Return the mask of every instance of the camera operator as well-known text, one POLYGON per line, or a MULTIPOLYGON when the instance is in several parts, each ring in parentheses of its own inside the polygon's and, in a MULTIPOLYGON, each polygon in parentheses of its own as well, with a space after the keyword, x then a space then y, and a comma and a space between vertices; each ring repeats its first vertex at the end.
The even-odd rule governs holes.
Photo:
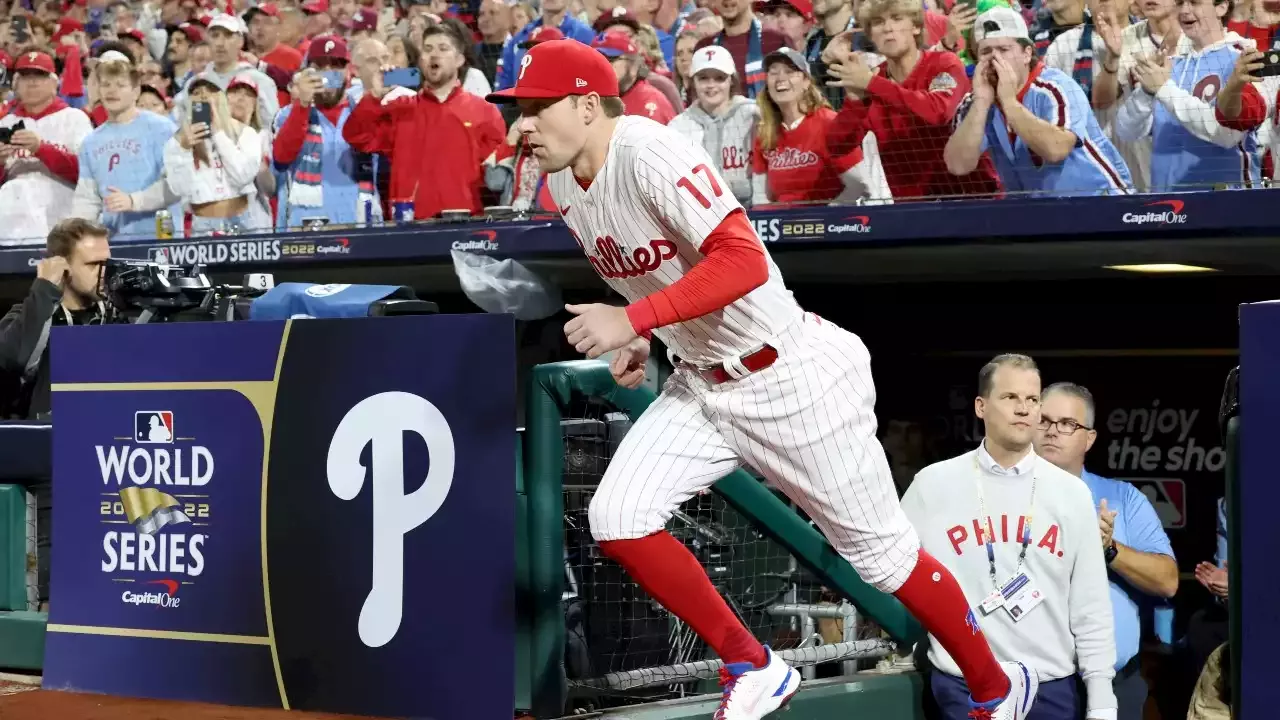
POLYGON ((14 305, 0 321, 0 369, 6 374, 8 382, 2 401, 4 417, 36 418, 45 415, 50 409, 50 389, 48 348, 51 326, 103 324, 108 312, 99 292, 101 268, 110 257, 107 228, 93 221, 71 217, 57 223, 47 236, 47 257, 37 264, 37 276, 27 296, 20 304, 14 305))

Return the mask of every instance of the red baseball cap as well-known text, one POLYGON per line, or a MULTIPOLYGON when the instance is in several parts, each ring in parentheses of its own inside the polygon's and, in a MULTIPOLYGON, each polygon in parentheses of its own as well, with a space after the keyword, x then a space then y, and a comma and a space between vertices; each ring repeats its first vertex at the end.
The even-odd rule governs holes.
POLYGON ((252 77, 247 74, 241 74, 234 77, 227 86, 227 91, 240 87, 247 88, 257 95, 259 91, 256 83, 252 77))
POLYGON ((242 18, 247 25, 257 13, 263 14, 275 18, 279 17, 279 11, 278 6, 273 3, 266 3, 250 8, 242 14, 242 18))
POLYGON ((557 28, 549 26, 539 26, 529 35, 527 39, 519 44, 519 47, 526 49, 543 42, 564 39, 564 34, 557 28))
POLYGON ((378 15, 374 10, 366 9, 357 9, 352 15, 347 24, 350 31, 354 32, 365 31, 376 31, 378 23, 378 15))
POLYGON ((497 103, 507 103, 522 99, 549 99, 596 93, 603 97, 616 97, 620 95, 617 79, 613 69, 604 56, 587 45, 572 39, 562 39, 540 43, 529 49, 520 62, 520 70, 514 87, 488 94, 487 101, 497 103))
POLYGON ((55 43, 65 36, 75 32, 83 32, 85 29, 83 24, 72 18, 68 17, 64 17, 59 20, 56 30, 51 39, 55 43))
POLYGON ((617 25, 625 25, 631 28, 635 32, 639 32, 641 24, 638 18, 625 7, 619 6, 607 12, 601 14, 597 19, 593 25, 593 29, 598 33, 602 33, 612 26, 617 25))
POLYGON ((639 50, 629 37, 620 32, 608 32, 595 38, 592 43, 593 48, 606 57, 613 58, 625 55, 639 55, 639 50))
POLYGON ((41 71, 56 76, 55 64, 53 58, 48 54, 41 52, 29 52, 19 55, 14 67, 14 72, 29 71, 41 71))
POLYGON ((801 15, 804 20, 810 22, 814 21, 812 0, 756 0, 753 7, 757 10, 773 9, 782 6, 788 6, 801 15))
POLYGON ((329 5, 328 0, 310 0, 301 4, 301 9, 304 13, 313 14, 323 14, 329 12, 329 5))
POLYGON ((339 36, 325 35, 313 38, 310 42, 306 56, 306 62, 311 63, 318 59, 329 59, 349 62, 350 58, 347 42, 339 36))
POLYGON ((189 42, 194 44, 204 42, 204 28, 196 24, 189 22, 184 22, 173 29, 173 32, 180 32, 185 35, 189 42))

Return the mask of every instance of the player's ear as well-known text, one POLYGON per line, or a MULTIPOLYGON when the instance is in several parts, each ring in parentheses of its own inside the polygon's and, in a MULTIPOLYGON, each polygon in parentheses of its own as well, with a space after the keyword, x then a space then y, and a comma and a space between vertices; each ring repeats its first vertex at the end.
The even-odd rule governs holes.
POLYGON ((975 416, 980 419, 984 419, 985 411, 985 399, 981 396, 975 396, 975 416))

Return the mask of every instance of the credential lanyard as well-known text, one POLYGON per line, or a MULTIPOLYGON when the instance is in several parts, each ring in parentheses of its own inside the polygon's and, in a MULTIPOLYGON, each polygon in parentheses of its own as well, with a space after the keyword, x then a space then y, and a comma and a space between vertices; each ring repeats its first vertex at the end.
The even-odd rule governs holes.
MULTIPOLYGON (((982 482, 983 475, 976 456, 974 460, 975 475, 980 511, 980 518, 986 521, 987 538, 985 544, 986 552, 989 564, 989 573, 994 590, 999 592, 1003 586, 997 583, 997 572, 994 554, 994 527, 986 510, 982 482)), ((1018 576, 1024 563, 1031 539, 1032 513, 1034 506, 1037 478, 1033 469, 1031 495, 1023 529, 1023 535, 1020 541, 1021 547, 1016 567, 1006 584, 1018 576)))

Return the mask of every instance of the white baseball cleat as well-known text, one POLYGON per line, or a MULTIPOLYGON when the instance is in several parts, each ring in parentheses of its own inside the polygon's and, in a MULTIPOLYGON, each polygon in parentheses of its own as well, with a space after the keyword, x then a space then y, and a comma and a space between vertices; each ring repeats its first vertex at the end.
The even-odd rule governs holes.
POLYGON ((983 703, 976 703, 970 697, 971 709, 969 715, 970 720, 1025 720, 1033 705, 1038 689, 1038 677, 1035 671, 1020 662, 1004 662, 1000 665, 1010 680, 1011 685, 1009 693, 1004 698, 983 703))
POLYGON ((764 646, 767 662, 763 667, 755 668, 748 662, 727 664, 721 671, 722 701, 712 720, 759 720, 784 706, 798 691, 801 680, 799 673, 774 654, 768 646, 764 646))

